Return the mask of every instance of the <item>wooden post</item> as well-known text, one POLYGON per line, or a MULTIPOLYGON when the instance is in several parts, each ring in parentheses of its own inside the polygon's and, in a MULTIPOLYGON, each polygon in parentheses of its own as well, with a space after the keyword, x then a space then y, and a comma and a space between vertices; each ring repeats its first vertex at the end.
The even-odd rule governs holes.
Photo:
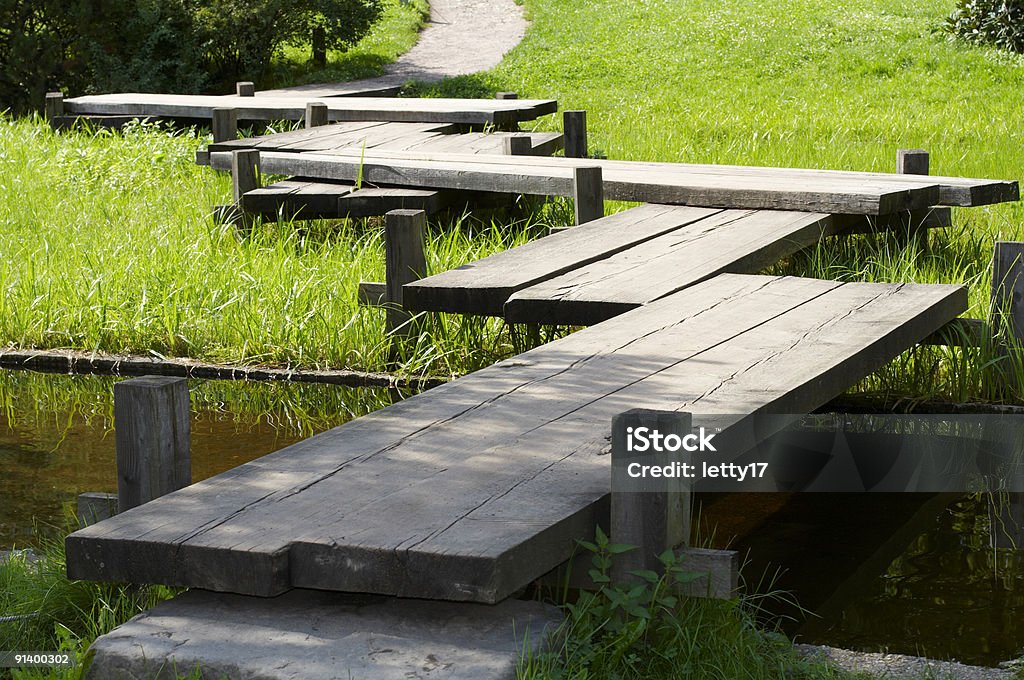
POLYGON ((1018 340, 1024 340, 1024 242, 1012 242, 1000 241, 995 243, 992 270, 992 286, 991 299, 993 328, 997 332, 1009 331, 1018 340))
POLYGON ((658 431, 662 436, 674 435, 681 438, 691 433, 692 415, 684 413, 636 409, 614 416, 612 423, 612 475, 610 535, 612 543, 638 546, 633 550, 613 557, 612 582, 623 583, 636 580, 629 572, 637 570, 649 570, 660 572, 663 568, 658 558, 664 551, 688 544, 690 532, 690 491, 686 480, 679 478, 650 478, 626 479, 627 466, 633 461, 664 465, 670 461, 689 462, 689 456, 682 450, 655 458, 648 453, 631 452, 627 444, 630 434, 643 427, 658 431))
POLYGON ((311 102, 306 104, 305 115, 305 128, 312 128, 329 124, 329 113, 327 104, 320 102, 311 102))
POLYGON ((532 155, 532 141, 530 137, 525 135, 516 135, 514 136, 508 136, 504 138, 504 153, 507 155, 532 155))
MULTIPOLYGON (((919 238, 923 241, 917 244, 919 255, 923 247, 927 245, 927 230, 925 223, 930 213, 929 209, 911 211, 903 214, 906 218, 905 233, 893 231, 897 226, 890 227, 891 232, 898 244, 904 247, 909 246, 911 241, 919 238)), ((930 161, 928 152, 920 149, 897 149, 896 172, 902 174, 928 175, 930 161)))
POLYGON ((897 152, 896 172, 900 174, 929 175, 929 152, 918 149, 899 149, 897 152))
POLYGON ((598 165, 590 167, 578 167, 573 169, 573 197, 575 204, 575 221, 577 225, 594 220, 599 219, 604 216, 604 199, 602 171, 598 165))
POLYGON ((585 158, 588 154, 588 148, 586 110, 571 110, 563 112, 564 157, 585 158))
POLYGON ((232 151, 232 173, 233 195, 235 204, 240 206, 242 195, 261 186, 260 155, 259 150, 252 149, 232 151))
POLYGON ((495 96, 496 99, 503 100, 516 100, 519 98, 517 92, 498 92, 495 96))
POLYGON ((188 485, 191 481, 190 452, 190 413, 188 384, 185 378, 158 376, 147 376, 117 383, 114 388, 115 439, 118 476, 118 511, 122 512, 188 485))
POLYGON ((236 95, 240 97, 250 97, 255 96, 255 87, 253 82, 247 81, 241 81, 236 83, 236 95))
POLYGON ((212 111, 212 128, 213 140, 215 143, 237 139, 237 110, 232 108, 214 108, 212 111))
POLYGON ((402 286, 422 278, 427 274, 424 245, 426 214, 423 210, 392 210, 385 215, 385 223, 386 287, 385 291, 386 315, 386 328, 388 333, 406 336, 411 335, 413 331, 408 322, 413 315, 403 309, 403 297, 402 286))
POLYGON ((50 92, 45 95, 44 114, 46 119, 52 121, 57 118, 64 115, 64 94, 61 92, 50 92))

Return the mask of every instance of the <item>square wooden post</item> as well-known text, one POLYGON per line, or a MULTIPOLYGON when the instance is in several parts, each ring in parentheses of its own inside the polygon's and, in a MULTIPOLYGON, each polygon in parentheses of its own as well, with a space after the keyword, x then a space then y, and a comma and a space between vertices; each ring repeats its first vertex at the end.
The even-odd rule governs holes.
POLYGON ((122 512, 191 484, 190 449, 190 405, 187 379, 154 375, 118 382, 114 388, 114 406, 116 453, 118 476, 118 511, 122 512))
POLYGON ((213 140, 215 143, 233 140, 237 138, 237 110, 233 108, 214 108, 212 111, 212 130, 213 140))
POLYGON ((612 476, 610 537, 613 543, 638 546, 633 550, 613 557, 612 582, 622 583, 638 580, 629 573, 640 569, 661 572, 663 567, 658 558, 664 551, 689 544, 691 495, 687 481, 681 478, 629 478, 628 473, 630 463, 664 464, 672 460, 689 463, 689 456, 685 451, 657 456, 630 450, 630 438, 639 429, 657 430, 663 436, 675 435, 681 439, 691 433, 692 415, 684 413, 636 409, 614 416, 612 423, 612 476))
POLYGON ((525 135, 514 135, 504 137, 504 153, 507 155, 531 155, 532 151, 532 141, 530 137, 525 135))
POLYGON ((241 81, 236 83, 236 95, 240 97, 251 97, 255 96, 255 87, 253 82, 249 81, 241 81))
POLYGON ((1024 242, 1012 242, 1000 241, 995 243, 992 267, 992 287, 991 296, 992 320, 995 332, 1000 333, 1008 331, 1019 341, 1024 341, 1024 242))
POLYGON ((585 158, 588 154, 588 147, 586 110, 571 110, 563 112, 564 157, 585 158))
POLYGON ((329 112, 327 104, 320 102, 311 102, 306 104, 305 115, 305 127, 308 128, 327 125, 329 122, 329 112))
POLYGON ((414 315, 403 308, 403 297, 402 286, 422 278, 426 275, 425 240, 426 214, 423 210, 392 210, 385 215, 385 250, 386 280, 385 285, 386 329, 389 334, 408 337, 414 334, 415 330, 410 322, 414 315))
POLYGON ((604 199, 602 169, 598 166, 591 167, 578 167, 573 169, 573 197, 575 205, 575 221, 577 225, 594 220, 599 219, 604 216, 604 199))

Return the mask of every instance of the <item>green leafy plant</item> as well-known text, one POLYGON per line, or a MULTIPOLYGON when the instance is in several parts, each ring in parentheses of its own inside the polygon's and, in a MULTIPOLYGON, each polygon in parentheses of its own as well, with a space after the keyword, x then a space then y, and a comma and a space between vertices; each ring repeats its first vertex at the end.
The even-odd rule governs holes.
POLYGON ((750 605, 742 597, 727 601, 687 597, 687 586, 700 576, 688 570, 671 550, 660 555, 661 572, 646 570, 632 572, 636 582, 613 585, 610 574, 613 558, 635 548, 631 545, 615 544, 598 527, 594 542, 580 542, 581 547, 590 553, 593 566, 589 574, 599 589, 582 593, 564 605, 568 617, 556 638, 561 642, 549 651, 522 659, 518 675, 521 680, 605 678, 619 680, 671 678, 805 678, 835 677, 826 666, 800 658, 786 637, 759 629, 750 605))
POLYGON ((959 38, 973 42, 989 44, 1019 53, 1024 53, 1024 0, 958 0, 955 10, 946 23, 947 30, 959 38))

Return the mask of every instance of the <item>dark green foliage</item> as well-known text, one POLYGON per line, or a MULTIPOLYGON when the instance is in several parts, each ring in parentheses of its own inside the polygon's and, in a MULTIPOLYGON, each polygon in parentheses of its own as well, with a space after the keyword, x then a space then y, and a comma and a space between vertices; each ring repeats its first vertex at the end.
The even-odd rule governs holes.
POLYGON ((285 44, 304 44, 310 42, 315 31, 322 35, 324 48, 343 49, 359 39, 379 16, 382 8, 381 0, 212 0, 196 8, 194 16, 200 31, 206 38, 205 50, 214 78, 223 82, 230 82, 242 78, 257 79, 265 73, 274 54, 285 44))
POLYGON ((1024 53, 1024 0, 958 0, 955 11, 947 21, 947 29, 956 36, 974 42, 993 45, 1019 53, 1024 53))
POLYGON ((322 58, 328 49, 343 49, 361 38, 381 14, 381 0, 119 0, 0 0, 0 108, 21 112, 41 106, 45 92, 60 89, 74 95, 95 92, 125 91, 178 92, 222 91, 236 80, 258 80, 265 74, 273 56, 286 44, 309 44, 315 34, 322 58))

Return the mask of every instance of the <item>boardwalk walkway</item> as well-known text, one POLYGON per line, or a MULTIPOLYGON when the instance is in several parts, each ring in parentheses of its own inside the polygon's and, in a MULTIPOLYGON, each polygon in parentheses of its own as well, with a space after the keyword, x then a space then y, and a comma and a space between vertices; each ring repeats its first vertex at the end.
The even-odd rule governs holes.
POLYGON ((722 275, 604 323, 500 363, 134 509, 71 535, 67 540, 69 575, 74 578, 171 584, 256 595, 276 595, 294 587, 494 603, 568 559, 576 539, 590 535, 605 511, 609 491, 608 430, 612 416, 634 407, 692 412, 727 430, 756 412, 806 413, 828 401, 967 309, 966 289, 960 286, 843 283, 795 278, 722 275))

